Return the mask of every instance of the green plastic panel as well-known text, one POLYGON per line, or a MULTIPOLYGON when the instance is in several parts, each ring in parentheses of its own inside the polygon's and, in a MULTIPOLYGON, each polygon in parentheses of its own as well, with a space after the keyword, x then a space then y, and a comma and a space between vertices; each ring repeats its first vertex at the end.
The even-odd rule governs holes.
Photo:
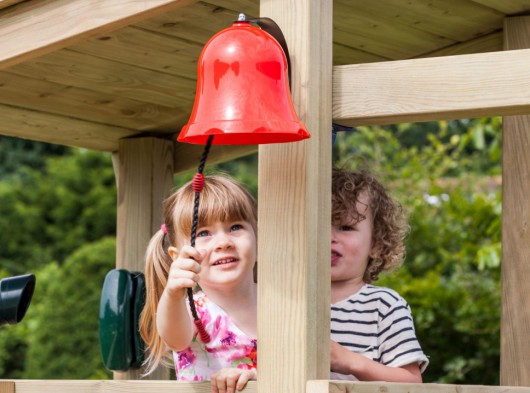
POLYGON ((144 274, 140 273, 131 273, 133 281, 134 292, 133 313, 132 311, 133 322, 132 324, 134 331, 133 330, 134 358, 131 367, 134 368, 140 368, 144 359, 145 344, 140 335, 139 328, 139 323, 140 315, 145 304, 146 291, 144 274))
POLYGON ((133 329, 131 325, 132 319, 131 312, 132 308, 131 304, 133 295, 133 281, 128 271, 121 269, 113 269, 106 275, 103 286, 101 296, 99 314, 99 334, 101 351, 105 367, 110 370, 115 371, 127 371, 133 362, 134 353, 132 333, 133 329))

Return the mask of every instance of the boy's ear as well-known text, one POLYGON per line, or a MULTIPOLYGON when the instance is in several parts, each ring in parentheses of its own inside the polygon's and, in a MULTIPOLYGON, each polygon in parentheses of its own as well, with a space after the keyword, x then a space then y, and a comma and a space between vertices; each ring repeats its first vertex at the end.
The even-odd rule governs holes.
POLYGON ((168 252, 170 256, 173 260, 177 258, 179 254, 179 251, 177 247, 172 246, 168 248, 168 252))

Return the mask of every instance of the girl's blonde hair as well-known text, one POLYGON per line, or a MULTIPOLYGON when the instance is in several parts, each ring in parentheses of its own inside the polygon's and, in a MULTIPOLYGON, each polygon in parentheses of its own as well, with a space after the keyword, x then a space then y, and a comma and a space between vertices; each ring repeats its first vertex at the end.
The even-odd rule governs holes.
MULTIPOLYGON (((156 327, 156 313, 159 301, 166 285, 172 259, 168 253, 168 247, 173 246, 181 246, 189 240, 193 223, 193 210, 195 194, 189 181, 164 201, 163 208, 163 220, 168 234, 164 234, 161 229, 152 237, 147 248, 146 255, 145 277, 146 281, 146 302, 140 317, 140 334, 147 346, 145 363, 146 375, 151 373, 161 364, 170 365, 170 354, 167 347, 158 334, 156 327)), ((198 228, 213 222, 246 221, 250 223, 257 234, 257 208, 256 201, 249 192, 233 179, 226 176, 205 176, 204 187, 200 194, 200 198, 198 228)))
POLYGON ((409 230, 409 226, 406 220, 406 216, 400 203, 393 199, 379 181, 370 173, 366 169, 353 172, 343 168, 333 168, 332 175, 332 225, 342 225, 345 219, 350 219, 358 223, 367 217, 357 210, 357 203, 364 192, 368 199, 368 206, 371 211, 373 219, 372 248, 367 267, 363 278, 363 282, 370 283, 377 280, 381 272, 391 270, 397 267, 402 263, 405 253, 405 247, 404 240, 409 230))

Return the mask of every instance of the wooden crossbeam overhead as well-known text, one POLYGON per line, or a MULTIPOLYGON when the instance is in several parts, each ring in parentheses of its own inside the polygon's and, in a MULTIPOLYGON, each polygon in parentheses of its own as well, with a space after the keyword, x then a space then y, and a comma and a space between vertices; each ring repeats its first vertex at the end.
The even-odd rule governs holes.
POLYGON ((505 0, 501 1, 495 0, 472 0, 472 2, 483 5, 490 8, 495 9, 504 13, 510 15, 521 13, 527 11, 528 7, 528 0, 505 0))
POLYGON ((164 12, 196 2, 196 0, 152 0, 148 1, 128 0, 45 0, 24 2, 7 10, 0 15, 0 36, 2 40, 0 47, 0 70, 19 63, 65 47, 86 38, 105 33, 116 29, 154 16, 164 12))
POLYGON ((495 32, 467 41, 458 43, 417 57, 420 58, 458 55, 500 51, 503 47, 503 36, 501 31, 495 31, 495 32))
POLYGON ((89 149, 111 151, 118 148, 117 142, 120 138, 124 138, 132 135, 134 131, 129 129, 97 123, 61 116, 19 108, 13 106, 0 104, 0 135, 12 136, 50 143, 58 143, 66 145, 77 146, 81 145, 89 149))
POLYGON ((0 9, 6 8, 10 6, 14 5, 23 1, 25 0, 0 0, 0 9))
POLYGON ((530 113, 530 74, 528 66, 530 62, 530 50, 520 50, 408 60, 390 62, 340 66, 334 67, 333 84, 333 118, 336 123, 350 126, 386 124, 501 115, 514 115, 530 113))

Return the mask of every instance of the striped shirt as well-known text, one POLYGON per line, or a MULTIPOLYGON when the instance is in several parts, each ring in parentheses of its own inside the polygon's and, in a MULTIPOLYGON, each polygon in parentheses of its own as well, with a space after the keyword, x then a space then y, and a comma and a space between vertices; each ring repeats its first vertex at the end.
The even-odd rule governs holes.
MULTIPOLYGON (((387 288, 365 284, 359 291, 348 298, 332 305, 331 310, 331 338, 341 345, 370 359, 387 366, 400 367, 417 362, 422 373, 430 362, 423 352, 415 334, 414 325, 410 309, 406 301, 396 292, 387 288)), ((331 379, 339 379, 358 380, 352 375, 345 375, 331 372, 331 379)))

